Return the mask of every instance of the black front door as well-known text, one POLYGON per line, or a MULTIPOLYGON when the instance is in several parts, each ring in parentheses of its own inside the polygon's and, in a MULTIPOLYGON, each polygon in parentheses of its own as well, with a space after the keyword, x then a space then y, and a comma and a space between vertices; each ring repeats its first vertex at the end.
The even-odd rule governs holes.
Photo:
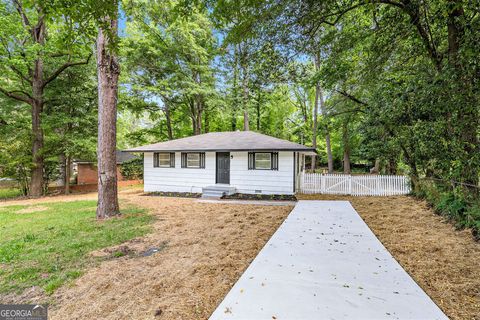
POLYGON ((230 153, 228 152, 217 152, 216 155, 216 183, 225 184, 229 184, 230 182, 230 153))

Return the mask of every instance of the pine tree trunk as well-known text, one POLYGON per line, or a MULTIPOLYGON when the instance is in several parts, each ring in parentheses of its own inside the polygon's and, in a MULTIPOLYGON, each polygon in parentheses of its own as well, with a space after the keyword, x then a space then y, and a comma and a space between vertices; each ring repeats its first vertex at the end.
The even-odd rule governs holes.
POLYGON ((209 109, 205 108, 203 114, 204 112, 204 133, 208 133, 209 131, 209 124, 210 126, 209 119, 209 115, 208 110, 209 109))
MULTIPOLYGON (((333 156, 331 146, 331 142, 328 124, 325 124, 324 131, 325 129, 325 136, 327 153, 328 169, 328 173, 332 173, 334 172, 333 163, 333 156)), ((327 118, 324 99, 322 91, 320 87, 320 97, 319 95, 320 101, 320 109, 322 114, 325 120, 327 118)))
POLYGON ((260 131, 261 121, 261 91, 259 88, 258 93, 258 100, 256 105, 257 117, 257 131, 260 131))
POLYGON ((248 85, 246 82, 246 80, 243 81, 245 81, 243 85, 243 109, 244 117, 243 115, 244 121, 244 128, 243 126, 244 131, 249 131, 249 122, 248 103, 249 96, 248 89, 248 85))
POLYGON ((245 50, 242 55, 240 61, 241 61, 243 77, 242 79, 243 107, 243 111, 244 125, 243 127, 244 131, 249 131, 249 112, 248 108, 249 104, 249 75, 248 68, 246 60, 247 59, 246 54, 246 49, 247 51, 246 47, 245 50))
MULTIPOLYGON (((315 86, 315 97, 313 111, 312 135, 312 146, 316 151, 317 145, 318 123, 318 116, 319 102, 321 91, 320 84, 318 81, 315 86)), ((314 61, 315 71, 319 71, 320 63, 319 56, 318 54, 314 56, 314 61)), ((312 162, 311 166, 312 172, 315 172, 316 166, 316 157, 314 154, 312 157, 312 162)))
POLYGON ((233 81, 232 96, 233 94, 231 109, 231 130, 236 132, 237 128, 237 119, 238 97, 238 72, 239 74, 238 68, 239 70, 238 61, 238 50, 236 44, 234 47, 234 52, 233 73, 233 81))
POLYGON ((244 110, 244 131, 249 131, 249 118, 248 111, 246 110, 244 110))
POLYGON ((348 128, 348 122, 347 122, 343 124, 342 136, 344 151, 343 163, 344 171, 345 174, 349 174, 351 173, 350 152, 349 133, 348 128))
POLYGON ((332 173, 334 172, 333 163, 333 157, 331 149, 331 144, 330 135, 328 131, 327 130, 326 137, 326 143, 327 153, 328 169, 328 173, 332 173))
POLYGON ((71 169, 71 158, 70 156, 66 156, 65 161, 65 175, 64 188, 64 192, 65 194, 69 194, 70 192, 70 187, 71 169))
POLYGON ((59 173, 58 186, 63 187, 65 186, 66 176, 66 157, 64 153, 63 153, 59 155, 59 173))
POLYGON ((168 102, 164 101, 164 109, 166 120, 167 130, 168 138, 169 140, 173 140, 173 132, 171 120, 170 109, 168 102))
POLYGON ((111 29, 106 31, 99 28, 97 43, 97 62, 98 84, 98 97, 99 101, 98 112, 98 145, 97 149, 98 165, 98 196, 97 219, 103 219, 120 214, 119 209, 117 188, 116 155, 116 127, 117 107, 118 81, 120 70, 118 60, 116 56, 109 47, 111 43, 109 35, 116 36, 118 24, 117 17, 106 17, 106 21, 111 29))
POLYGON ((198 135, 202 133, 202 120, 203 108, 203 104, 201 96, 198 96, 197 101, 197 108, 196 127, 196 134, 198 135))

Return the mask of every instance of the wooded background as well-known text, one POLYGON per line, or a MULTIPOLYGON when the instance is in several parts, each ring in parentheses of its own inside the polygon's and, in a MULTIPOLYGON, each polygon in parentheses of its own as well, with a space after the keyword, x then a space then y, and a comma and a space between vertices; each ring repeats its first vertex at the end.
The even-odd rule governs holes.
MULTIPOLYGON (((119 13, 119 36, 112 36, 107 49, 117 55, 120 68, 117 125, 117 148, 123 148, 214 131, 251 130, 316 147, 319 154, 309 167, 348 172, 354 171, 408 174, 413 180, 415 192, 447 207, 447 211, 463 217, 478 197, 480 157, 479 131, 480 25, 480 1, 445 0, 433 1, 404 0, 350 1, 247 0, 163 1, 129 0, 120 1, 0 0, 0 7, 0 134, 0 176, 16 178, 25 193, 36 195, 53 180, 68 177, 67 169, 73 158, 96 159, 98 109, 97 72, 94 51, 98 29, 105 26, 106 17, 119 13)), ((468 221, 479 221, 480 211, 477 206, 474 212, 468 221)))

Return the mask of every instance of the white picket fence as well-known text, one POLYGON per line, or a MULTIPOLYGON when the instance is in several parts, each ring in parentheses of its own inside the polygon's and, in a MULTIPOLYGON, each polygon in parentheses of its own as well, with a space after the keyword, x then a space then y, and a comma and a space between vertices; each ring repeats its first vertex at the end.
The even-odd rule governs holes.
POLYGON ((343 195, 366 196, 381 196, 402 195, 411 193, 410 182, 407 176, 385 175, 354 175, 332 174, 308 173, 303 172, 299 173, 298 186, 300 193, 311 194, 332 194, 343 195))

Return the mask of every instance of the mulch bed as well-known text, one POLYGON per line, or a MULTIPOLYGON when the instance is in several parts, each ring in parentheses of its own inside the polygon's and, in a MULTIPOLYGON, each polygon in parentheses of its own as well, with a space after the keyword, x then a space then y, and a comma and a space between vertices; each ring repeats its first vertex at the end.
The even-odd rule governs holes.
POLYGON ((222 199, 229 199, 250 200, 271 200, 292 201, 297 201, 297 198, 293 195, 281 195, 273 194, 275 195, 257 194, 247 194, 235 193, 237 194, 223 196, 222 199))
POLYGON ((442 216, 436 215, 426 202, 407 196, 381 197, 362 197, 323 195, 296 195, 301 200, 348 200, 383 244, 401 265, 444 312, 451 319, 465 319, 480 320, 480 243, 474 241, 469 230, 456 230, 454 226, 442 216))
POLYGON ((200 193, 179 192, 178 192, 149 192, 145 193, 145 196, 152 196, 171 197, 192 198, 200 198, 202 194, 200 193))

